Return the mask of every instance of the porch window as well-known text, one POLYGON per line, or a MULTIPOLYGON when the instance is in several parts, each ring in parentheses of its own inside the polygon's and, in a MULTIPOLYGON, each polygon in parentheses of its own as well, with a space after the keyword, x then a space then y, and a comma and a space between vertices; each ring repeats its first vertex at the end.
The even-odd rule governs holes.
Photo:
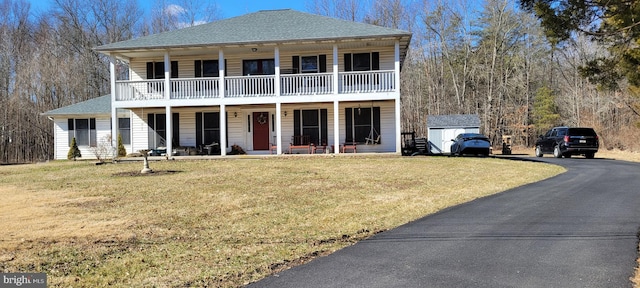
POLYGON ((379 52, 373 52, 369 53, 350 53, 344 54, 344 66, 345 71, 365 71, 378 70, 380 69, 379 58, 379 52))
POLYGON ((154 149, 160 147, 166 147, 166 114, 159 114, 149 113, 148 116, 148 149, 154 149))
MULTIPOLYGON (((214 143, 212 142, 220 143, 220 112, 196 112, 196 146, 207 145, 214 143)), ((226 133, 228 134, 228 128, 226 133)), ((228 146, 228 140, 226 145, 228 146)), ((228 135, 226 137, 228 139, 228 135)))
POLYGON ((328 134, 327 113, 327 109, 314 109, 310 110, 294 110, 294 135, 308 135, 310 138, 310 142, 319 145, 328 142, 327 136, 328 134))
POLYGON ((274 59, 257 59, 255 60, 243 60, 243 76, 252 75, 275 75, 275 63, 274 59))
MULTIPOLYGON (((165 71, 164 62, 148 62, 146 63, 147 71, 147 79, 164 79, 164 75, 165 71)), ((170 77, 173 78, 178 78, 178 61, 171 61, 171 69, 171 73, 170 77)))
POLYGON ((120 135, 122 140, 122 144, 125 145, 130 145, 131 143, 131 123, 130 118, 126 117, 128 118, 118 118, 118 135, 120 135))
MULTIPOLYGON (((219 77, 219 60, 194 60, 195 78, 204 77, 219 77)), ((225 58, 225 77, 226 75, 227 67, 227 63, 225 58)))
POLYGON ((292 56, 292 73, 298 73, 299 70, 302 73, 323 73, 327 72, 326 55, 322 54, 323 55, 305 56, 292 56))
POLYGON ((345 118, 346 142, 366 143, 366 139, 376 139, 380 134, 380 107, 363 108, 357 107, 345 109, 345 118))
POLYGON ((70 147, 73 138, 75 138, 77 146, 85 146, 96 147, 97 145, 96 118, 82 119, 75 119, 71 118, 73 119, 68 119, 68 142, 70 147))

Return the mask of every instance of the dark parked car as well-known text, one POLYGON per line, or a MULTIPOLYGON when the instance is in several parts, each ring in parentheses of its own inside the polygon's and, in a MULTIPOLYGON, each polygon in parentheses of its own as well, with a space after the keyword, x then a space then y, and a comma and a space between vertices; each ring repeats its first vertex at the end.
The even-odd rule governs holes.
POLYGON ((455 139, 452 139, 453 143, 451 146, 451 151, 452 155, 474 154, 486 156, 490 155, 490 147, 491 147, 489 138, 482 134, 474 133, 463 133, 458 135, 455 139))
POLYGON ((587 158, 592 159, 599 148, 599 138, 595 131, 591 128, 578 127, 574 128, 566 127, 555 127, 548 131, 545 135, 541 135, 536 142, 535 147, 535 153, 537 157, 541 157, 545 154, 552 154, 557 158, 566 157, 564 158, 569 158, 573 155, 583 155, 587 158))

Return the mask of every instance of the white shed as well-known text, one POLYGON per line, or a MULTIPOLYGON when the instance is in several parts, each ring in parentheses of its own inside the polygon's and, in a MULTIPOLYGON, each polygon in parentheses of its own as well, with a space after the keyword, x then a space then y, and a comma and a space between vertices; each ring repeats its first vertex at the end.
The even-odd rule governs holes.
POLYGON ((450 153, 450 149, 452 142, 451 140, 461 133, 479 133, 480 127, 480 117, 476 114, 466 114, 464 115, 431 115, 427 117, 427 122, 428 138, 432 145, 432 152, 437 153, 450 153))

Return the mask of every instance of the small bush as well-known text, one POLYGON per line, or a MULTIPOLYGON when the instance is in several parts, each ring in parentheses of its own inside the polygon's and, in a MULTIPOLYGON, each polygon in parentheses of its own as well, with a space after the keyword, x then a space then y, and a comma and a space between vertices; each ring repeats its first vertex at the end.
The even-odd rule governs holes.
POLYGON ((80 158, 82 157, 81 152, 78 147, 76 142, 76 138, 74 137, 72 140, 71 146, 67 156, 68 161, 69 160, 76 160, 76 158, 80 158))

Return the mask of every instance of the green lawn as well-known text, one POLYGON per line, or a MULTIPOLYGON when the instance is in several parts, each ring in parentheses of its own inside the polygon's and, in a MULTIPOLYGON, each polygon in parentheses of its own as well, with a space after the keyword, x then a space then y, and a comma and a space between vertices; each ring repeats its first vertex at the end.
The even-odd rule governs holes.
POLYGON ((60 162, 0 167, 0 222, 4 226, 0 243, 0 272, 45 272, 51 286, 212 286, 237 287, 258 280, 272 273, 334 251, 377 233, 451 206, 553 176, 564 171, 563 168, 545 164, 488 158, 369 156, 267 157, 241 157, 217 160, 152 162, 151 167, 156 173, 145 176, 138 173, 142 168, 142 162, 96 165, 92 162, 60 162))

